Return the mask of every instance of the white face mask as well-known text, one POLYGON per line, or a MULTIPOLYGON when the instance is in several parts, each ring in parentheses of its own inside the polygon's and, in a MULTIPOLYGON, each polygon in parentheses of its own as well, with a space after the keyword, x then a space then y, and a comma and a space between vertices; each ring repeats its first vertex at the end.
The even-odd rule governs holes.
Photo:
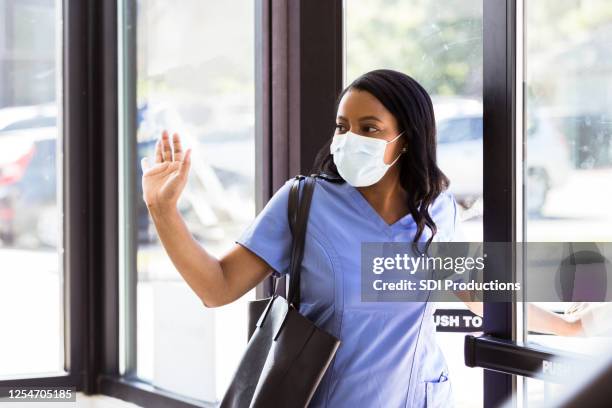
POLYGON ((384 157, 387 145, 396 141, 404 132, 401 133, 391 140, 387 141, 380 139, 358 135, 349 131, 343 134, 334 135, 330 148, 330 152, 333 156, 333 160, 341 177, 354 187, 363 187, 372 185, 379 181, 390 167, 398 160, 401 154, 390 164, 384 163, 384 157))

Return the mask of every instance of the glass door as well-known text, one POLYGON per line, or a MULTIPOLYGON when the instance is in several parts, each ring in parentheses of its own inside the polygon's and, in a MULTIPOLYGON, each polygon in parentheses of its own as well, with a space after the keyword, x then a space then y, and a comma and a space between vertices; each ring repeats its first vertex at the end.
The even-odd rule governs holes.
MULTIPOLYGON (((522 165, 524 192, 523 207, 524 242, 574 242, 578 246, 604 249, 612 239, 612 216, 610 201, 612 197, 612 103, 612 65, 609 57, 612 52, 612 3, 604 1, 546 1, 524 2, 524 64, 525 92, 523 110, 525 127, 523 132, 524 156, 522 165)), ((580 353, 597 358, 608 354, 612 333, 611 303, 570 301, 566 302, 544 302, 537 305, 562 317, 553 329, 554 335, 529 330, 530 320, 537 319, 527 311, 522 328, 526 342, 562 352, 580 353)), ((559 386, 540 380, 530 379, 525 382, 525 405, 537 405, 549 400, 558 392, 559 386)), ((524 274, 535 273, 526 266, 524 274)))
POLYGON ((163 130, 180 135, 183 147, 193 149, 193 160, 188 183, 177 205, 192 235, 201 245, 216 256, 222 256, 234 243, 234 238, 255 216, 255 121, 254 36, 255 10, 253 2, 241 1, 237 3, 184 1, 179 8, 169 2, 153 0, 123 1, 120 19, 121 77, 120 124, 120 225, 125 226, 120 233, 122 298, 121 373, 170 393, 175 397, 184 396, 196 401, 214 402, 221 398, 246 346, 247 330, 246 301, 255 298, 254 289, 234 303, 214 309, 204 307, 173 265, 162 246, 142 197, 140 161, 144 157, 154 157, 155 145, 163 130))

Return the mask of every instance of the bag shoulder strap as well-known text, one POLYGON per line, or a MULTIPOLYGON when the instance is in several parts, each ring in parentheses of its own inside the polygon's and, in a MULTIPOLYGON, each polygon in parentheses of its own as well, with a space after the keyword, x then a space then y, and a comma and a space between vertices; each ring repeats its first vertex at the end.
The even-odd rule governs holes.
POLYGON ((290 282, 289 294, 285 296, 285 288, 279 288, 279 284, 285 282, 285 277, 278 278, 274 278, 273 289, 274 294, 283 296, 298 309, 300 301, 300 268, 303 258, 306 230, 312 196, 314 190, 315 182, 314 178, 320 175, 314 174, 309 177, 301 175, 296 175, 289 193, 288 206, 288 218, 290 231, 293 237, 292 242, 289 276, 290 282), (300 193, 301 180, 306 180, 301 196, 300 193))
POLYGON ((305 177, 301 175, 296 175, 294 179, 289 195, 288 208, 288 213, 289 227, 292 234, 293 234, 297 218, 297 209, 299 201, 299 193, 301 182, 305 177))
MULTIPOLYGON (((306 177, 302 175, 296 175, 293 179, 293 183, 290 189, 288 201, 287 214, 290 232, 293 236, 293 232, 297 217, 297 209, 299 198, 300 181, 306 177)), ((273 277, 272 290, 272 294, 281 296, 287 298, 285 283, 286 281, 286 276, 277 277, 273 277)))
POLYGON ((303 256, 307 225, 311 202, 315 184, 314 177, 296 176, 290 192, 288 207, 289 224, 293 236, 291 254, 289 273, 289 289, 287 297, 287 302, 299 310, 300 298, 300 275, 303 256), (304 180, 304 187, 300 196, 300 185, 302 180, 304 180))

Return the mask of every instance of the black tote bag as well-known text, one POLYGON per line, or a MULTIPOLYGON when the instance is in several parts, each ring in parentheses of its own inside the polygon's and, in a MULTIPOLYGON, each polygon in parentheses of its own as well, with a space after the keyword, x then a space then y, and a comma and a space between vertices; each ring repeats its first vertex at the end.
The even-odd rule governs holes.
POLYGON ((300 268, 303 257, 305 236, 310 205, 315 183, 313 177, 296 176, 289 195, 288 211, 289 221, 293 236, 289 274, 289 291, 286 299, 275 292, 271 297, 250 302, 249 309, 250 324, 255 323, 246 349, 221 402, 220 408, 268 408, 272 407, 295 408, 302 408, 308 405, 340 344, 340 340, 331 334, 318 327, 306 317, 299 313, 300 291, 300 268), (304 185, 300 200, 300 184, 303 179, 304 185))

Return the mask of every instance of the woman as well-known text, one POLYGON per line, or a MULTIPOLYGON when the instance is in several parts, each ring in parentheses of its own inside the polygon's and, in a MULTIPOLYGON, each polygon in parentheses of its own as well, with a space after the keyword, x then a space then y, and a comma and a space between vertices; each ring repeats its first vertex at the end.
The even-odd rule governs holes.
MULTIPOLYGON (((361 242, 425 242, 453 240, 457 224, 457 203, 447 188, 450 182, 436 164, 436 135, 433 105, 425 89, 409 76, 393 70, 376 70, 360 76, 340 94, 337 104, 337 118, 333 137, 319 152, 314 169, 338 180, 317 179, 310 212, 302 271, 300 312, 343 341, 311 401, 311 407, 411 407, 452 405, 449 375, 443 355, 434 339, 433 302, 361 302, 360 272, 361 242)), ((172 146, 165 131, 156 147, 156 164, 143 173, 143 194, 163 245, 177 269, 207 307, 221 306, 236 300, 269 275, 281 276, 288 272, 291 237, 287 217, 288 195, 292 180, 288 180, 274 195, 228 253, 220 259, 213 257, 192 238, 176 207, 177 200, 185 185, 190 165, 190 149, 183 153, 179 137, 175 133, 172 146)), ((481 304, 469 302, 469 296, 458 293, 471 309, 481 314, 481 304)))

